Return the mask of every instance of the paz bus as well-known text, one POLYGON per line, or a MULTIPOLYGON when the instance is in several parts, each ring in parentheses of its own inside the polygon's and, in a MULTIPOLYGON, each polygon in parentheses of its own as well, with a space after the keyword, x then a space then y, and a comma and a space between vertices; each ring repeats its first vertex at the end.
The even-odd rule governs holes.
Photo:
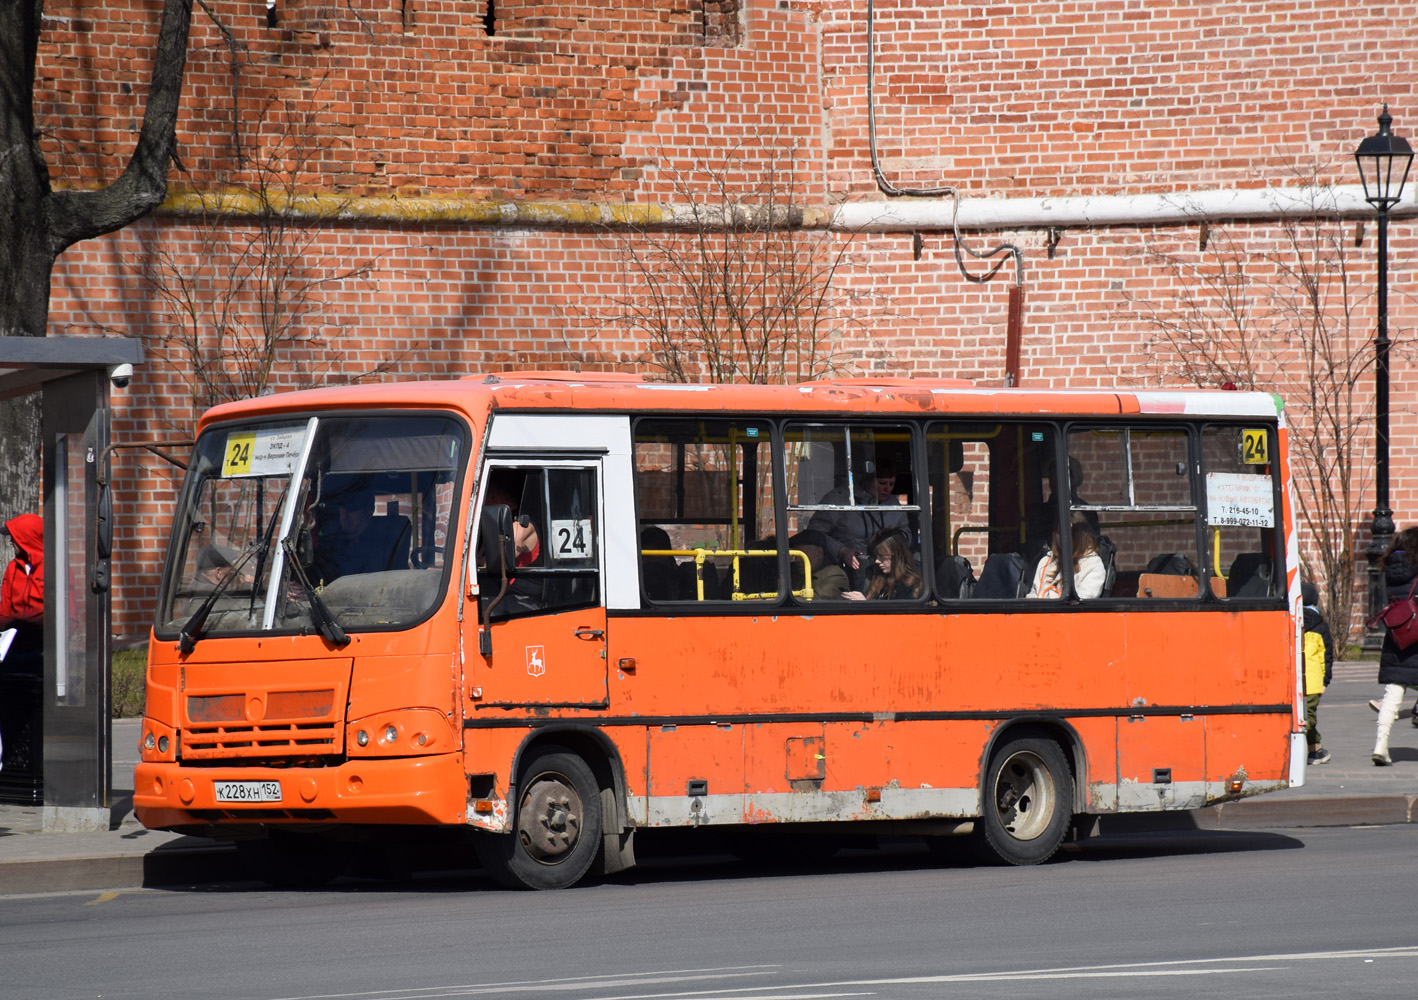
POLYGON ((332 879, 361 842, 443 830, 504 885, 554 889, 633 866, 637 830, 776 826, 794 838, 833 833, 967 836, 994 861, 1039 864, 1100 815, 1188 809, 1304 783, 1297 565, 1282 405, 1274 395, 1247 392, 989 389, 958 380, 837 379, 786 386, 664 384, 607 374, 512 372, 463 379, 301 391, 220 405, 203 416, 175 515, 150 645, 134 811, 145 826, 230 839, 259 875, 275 883, 332 879), (1058 580, 1052 597, 1031 596, 1050 557, 1058 580))

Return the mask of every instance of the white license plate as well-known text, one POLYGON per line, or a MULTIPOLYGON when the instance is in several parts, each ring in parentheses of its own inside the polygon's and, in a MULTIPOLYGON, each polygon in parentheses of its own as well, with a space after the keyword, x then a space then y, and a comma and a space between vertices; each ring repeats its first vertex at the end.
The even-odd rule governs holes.
POLYGON ((280 781, 216 781, 215 786, 215 797, 218 802, 280 802, 282 798, 280 781))

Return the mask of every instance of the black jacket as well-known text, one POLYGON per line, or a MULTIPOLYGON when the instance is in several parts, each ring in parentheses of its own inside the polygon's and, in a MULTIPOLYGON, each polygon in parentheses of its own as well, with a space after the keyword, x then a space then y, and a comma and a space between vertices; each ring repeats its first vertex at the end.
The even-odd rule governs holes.
MULTIPOLYGON (((1386 633, 1381 651, 1378 676, 1379 683, 1418 686, 1418 643, 1401 651, 1394 642, 1391 635, 1386 633)), ((1414 588, 1414 582, 1418 575, 1418 568, 1410 563, 1409 555, 1402 550, 1396 550, 1388 555, 1385 560, 1386 597, 1389 602, 1407 599, 1411 590, 1418 597, 1418 588, 1414 588)), ((1418 553, 1413 553, 1414 558, 1418 560, 1418 553)))

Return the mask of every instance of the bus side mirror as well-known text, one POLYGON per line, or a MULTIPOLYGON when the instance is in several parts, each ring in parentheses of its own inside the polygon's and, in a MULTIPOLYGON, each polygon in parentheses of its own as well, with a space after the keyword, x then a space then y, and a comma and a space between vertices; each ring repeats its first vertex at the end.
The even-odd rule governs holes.
POLYGON ((480 523, 480 545, 483 557, 484 573, 502 578, 515 563, 513 532, 513 521, 510 509, 507 505, 493 504, 483 508, 480 523))
POLYGON ((490 627, 493 612, 506 596, 508 588, 508 570, 515 565, 515 551, 511 510, 507 505, 491 504, 483 509, 480 521, 480 543, 483 565, 480 571, 500 579, 501 585, 497 595, 487 604, 483 613, 479 637, 479 654, 489 658, 492 654, 490 627))

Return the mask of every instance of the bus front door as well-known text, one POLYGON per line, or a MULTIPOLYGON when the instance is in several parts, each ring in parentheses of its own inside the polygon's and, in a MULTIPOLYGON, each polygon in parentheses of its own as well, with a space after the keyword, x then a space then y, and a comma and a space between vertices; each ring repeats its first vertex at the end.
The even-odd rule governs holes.
POLYGON ((528 463, 511 461, 490 465, 485 503, 503 503, 513 511, 516 558, 505 593, 501 579, 479 574, 480 605, 479 628, 489 628, 491 655, 475 655, 470 686, 474 706, 605 707, 608 703, 606 647, 607 617, 600 568, 601 561, 599 463, 570 461, 528 463))

